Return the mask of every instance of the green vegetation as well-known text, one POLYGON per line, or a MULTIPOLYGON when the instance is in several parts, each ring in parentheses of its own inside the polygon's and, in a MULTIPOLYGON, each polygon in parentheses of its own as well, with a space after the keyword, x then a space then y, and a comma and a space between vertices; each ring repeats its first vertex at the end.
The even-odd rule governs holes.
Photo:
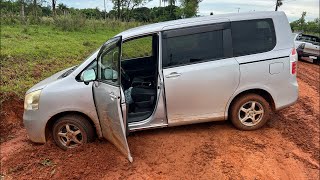
POLYGON ((182 6, 175 6, 177 0, 160 0, 158 1, 163 2, 162 7, 153 7, 155 8, 142 7, 151 0, 112 0, 113 4, 114 4, 113 9, 108 12, 101 11, 97 8, 78 9, 67 6, 56 0, 50 0, 46 1, 40 0, 0 0, 1 14, 5 17, 20 17, 11 20, 17 20, 24 21, 28 19, 33 23, 38 23, 41 17, 56 17, 54 16, 80 15, 88 19, 117 19, 123 21, 155 22, 165 21, 177 19, 181 19, 183 17, 192 17, 197 16, 198 4, 203 0, 179 0, 182 6), (47 4, 51 2, 51 6, 47 4))
POLYGON ((147 36, 145 37, 125 42, 122 46, 122 58, 123 60, 127 59, 131 59, 141 57, 151 56, 152 54, 152 36, 147 36))
POLYGON ((319 37, 320 35, 320 23, 319 18, 317 18, 313 21, 306 22, 305 18, 307 14, 306 12, 303 12, 300 18, 297 20, 290 23, 292 30, 296 32, 302 32, 306 34, 315 35, 319 37))
MULTIPOLYGON (((14 95, 23 98, 25 91, 39 81, 63 69, 80 63, 90 54, 107 40, 121 31, 141 24, 137 23, 124 23, 117 21, 111 21, 98 22, 98 20, 85 20, 83 28, 73 31, 66 31, 60 23, 44 23, 41 25, 1 25, 1 54, 0 58, 1 62, 1 84, 1 102, 10 95, 14 95)), ((73 20, 67 19, 65 23, 68 27, 68 22, 73 20)), ((46 19, 45 21, 55 21, 46 19)))

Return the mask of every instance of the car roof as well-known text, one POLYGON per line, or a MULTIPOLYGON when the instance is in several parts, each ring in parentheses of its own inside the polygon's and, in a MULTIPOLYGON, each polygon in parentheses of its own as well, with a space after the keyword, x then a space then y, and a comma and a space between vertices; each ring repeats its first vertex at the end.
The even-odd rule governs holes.
POLYGON ((256 19, 267 18, 271 18, 277 16, 286 15, 282 12, 280 11, 274 12, 276 11, 260 11, 262 12, 257 12, 237 13, 227 14, 198 17, 182 19, 163 22, 150 24, 141 26, 135 28, 129 29, 120 33, 115 36, 122 36, 123 39, 125 39, 146 34, 156 33, 165 30, 180 28, 193 26, 200 25, 210 24, 214 23, 230 21, 245 20, 256 19))

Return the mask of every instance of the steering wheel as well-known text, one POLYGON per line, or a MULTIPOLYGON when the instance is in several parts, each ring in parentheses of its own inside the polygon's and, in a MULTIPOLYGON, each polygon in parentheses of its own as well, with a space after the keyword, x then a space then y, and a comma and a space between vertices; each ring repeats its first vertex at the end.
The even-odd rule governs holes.
POLYGON ((121 74, 124 78, 126 81, 130 82, 130 77, 127 75, 122 67, 120 67, 121 74))

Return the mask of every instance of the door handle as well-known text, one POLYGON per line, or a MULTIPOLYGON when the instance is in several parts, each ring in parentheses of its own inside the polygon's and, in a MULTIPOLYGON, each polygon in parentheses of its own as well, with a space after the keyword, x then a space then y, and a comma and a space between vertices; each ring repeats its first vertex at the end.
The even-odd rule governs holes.
POLYGON ((167 78, 173 78, 181 76, 181 73, 173 72, 171 73, 170 74, 165 76, 167 78))

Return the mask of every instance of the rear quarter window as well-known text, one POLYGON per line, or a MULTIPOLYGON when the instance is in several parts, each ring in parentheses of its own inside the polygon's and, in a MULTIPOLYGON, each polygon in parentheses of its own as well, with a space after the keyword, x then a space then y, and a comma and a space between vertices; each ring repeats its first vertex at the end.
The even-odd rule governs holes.
POLYGON ((234 56, 241 56, 260 53, 270 51, 275 47, 276 43, 276 37, 275 33, 274 26, 272 19, 256 19, 258 20, 253 20, 237 21, 231 22, 232 37, 233 45, 233 52, 234 56))

